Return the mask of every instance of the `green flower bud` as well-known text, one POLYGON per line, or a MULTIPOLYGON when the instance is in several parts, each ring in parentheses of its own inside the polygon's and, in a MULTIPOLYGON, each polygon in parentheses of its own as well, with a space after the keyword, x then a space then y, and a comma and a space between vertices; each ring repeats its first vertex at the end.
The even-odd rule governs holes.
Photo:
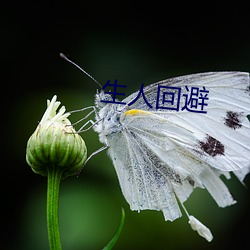
POLYGON ((77 174, 83 165, 87 157, 87 151, 85 143, 79 134, 77 134, 70 122, 67 118, 71 113, 65 113, 66 109, 63 105, 57 113, 56 112, 61 102, 56 101, 57 96, 54 96, 51 101, 47 100, 47 109, 44 114, 41 121, 34 132, 29 139, 27 144, 26 159, 27 162, 35 173, 47 176, 50 168, 58 168, 59 171, 62 171, 62 177, 65 177, 77 174))

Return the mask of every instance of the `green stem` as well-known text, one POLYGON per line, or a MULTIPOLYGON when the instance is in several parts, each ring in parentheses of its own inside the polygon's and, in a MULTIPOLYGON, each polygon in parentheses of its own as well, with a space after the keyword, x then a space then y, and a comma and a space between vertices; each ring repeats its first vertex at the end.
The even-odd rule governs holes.
POLYGON ((52 167, 54 168, 48 168, 48 173, 47 194, 47 222, 48 236, 50 248, 50 250, 61 250, 60 234, 59 229, 59 210, 58 212, 59 204, 59 194, 60 182, 62 173, 61 169, 57 167, 52 167))

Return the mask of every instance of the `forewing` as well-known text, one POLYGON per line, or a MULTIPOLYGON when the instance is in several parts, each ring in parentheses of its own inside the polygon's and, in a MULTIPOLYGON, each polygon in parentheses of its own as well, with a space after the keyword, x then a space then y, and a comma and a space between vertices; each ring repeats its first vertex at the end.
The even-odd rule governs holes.
MULTIPOLYGON (((154 83, 144 87, 143 91, 148 103, 153 107, 149 107, 145 102, 142 95, 138 98, 136 102, 129 106, 129 109, 137 109, 153 111, 160 111, 156 107, 156 100, 158 100, 161 104, 163 96, 159 95, 159 99, 157 96, 159 86, 177 87, 181 87, 184 95, 185 93, 185 86, 192 87, 202 87, 204 86, 208 88, 215 88, 219 87, 224 89, 239 90, 241 94, 237 98, 241 99, 243 93, 245 93, 245 97, 249 98, 250 92, 249 78, 249 74, 244 72, 209 72, 205 73, 200 73, 171 78, 154 83)), ((128 104, 138 96, 139 91, 130 95, 122 101, 128 104)), ((180 104, 185 103, 185 99, 181 97, 180 104)), ((167 102, 163 106, 168 107, 167 102)), ((211 103, 209 100, 209 107, 211 103)), ((172 110, 167 110, 170 112, 172 110)), ((210 99, 210 93, 209 96, 210 99)), ((218 101, 221 102, 221 100, 218 101)))
MULTIPOLYGON (((189 147, 190 152, 199 156, 201 160, 213 167, 225 171, 234 171, 241 181, 247 172, 249 172, 250 163, 249 159, 250 151, 250 124, 247 116, 250 112, 250 104, 249 77, 247 73, 237 72, 210 72, 179 77, 166 80, 150 85, 144 89, 144 93, 147 100, 154 108, 149 108, 141 96, 136 102, 128 107, 131 109, 147 110, 167 119, 168 123, 174 125, 170 136, 175 137, 184 148, 189 147), (185 87, 186 85, 190 89, 193 87, 204 88, 209 91, 208 95, 207 106, 205 107, 206 113, 191 112, 187 110, 171 110, 165 105, 165 109, 156 109, 155 102, 156 104, 158 86, 165 86, 180 87, 183 94, 180 99, 180 107, 184 107, 186 95, 190 94, 185 87), (185 140, 182 140, 182 132, 176 129, 177 127, 190 132, 194 134, 191 148, 185 140)), ((127 102, 136 97, 137 92, 125 99, 127 102)), ((158 102, 162 102, 163 97, 159 96, 158 102)))

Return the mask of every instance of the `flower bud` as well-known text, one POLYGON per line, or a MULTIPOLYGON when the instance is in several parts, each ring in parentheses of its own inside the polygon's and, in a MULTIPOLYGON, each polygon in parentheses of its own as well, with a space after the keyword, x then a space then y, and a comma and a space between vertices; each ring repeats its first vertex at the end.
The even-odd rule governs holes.
POLYGON ((65 177, 77 174, 83 165, 87 157, 87 150, 84 142, 80 135, 76 133, 70 122, 67 118, 71 113, 65 113, 66 110, 64 106, 60 108, 59 112, 57 114, 56 112, 61 102, 56 101, 57 96, 54 96, 51 101, 47 100, 47 109, 44 114, 41 121, 34 132, 29 139, 27 144, 26 159, 27 162, 35 173, 47 176, 48 172, 51 168, 59 168, 55 170, 62 171, 62 177, 65 177))

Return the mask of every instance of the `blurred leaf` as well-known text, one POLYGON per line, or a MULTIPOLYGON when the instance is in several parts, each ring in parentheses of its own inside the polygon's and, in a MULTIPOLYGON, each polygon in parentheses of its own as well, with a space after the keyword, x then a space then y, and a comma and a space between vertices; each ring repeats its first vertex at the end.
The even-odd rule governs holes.
POLYGON ((123 208, 122 209, 122 216, 119 227, 118 228, 115 234, 111 240, 103 249, 104 250, 111 250, 115 244, 118 239, 123 227, 125 219, 125 212, 123 208))

